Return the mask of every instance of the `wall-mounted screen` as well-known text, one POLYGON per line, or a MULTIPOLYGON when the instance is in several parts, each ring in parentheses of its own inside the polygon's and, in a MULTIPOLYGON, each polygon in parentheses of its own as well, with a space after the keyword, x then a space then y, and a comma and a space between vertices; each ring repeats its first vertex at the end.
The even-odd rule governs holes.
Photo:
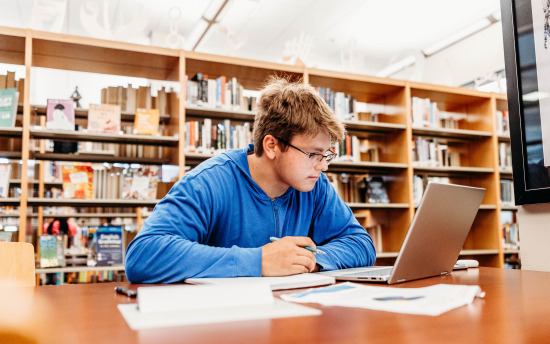
POLYGON ((517 205, 550 202, 550 0, 501 0, 501 4, 508 100, 515 201, 517 205))

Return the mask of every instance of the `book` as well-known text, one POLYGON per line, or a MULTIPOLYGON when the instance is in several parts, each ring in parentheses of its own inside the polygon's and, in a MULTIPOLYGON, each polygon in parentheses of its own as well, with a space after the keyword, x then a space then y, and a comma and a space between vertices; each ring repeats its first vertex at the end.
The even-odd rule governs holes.
POLYGON ((138 108, 136 111, 133 134, 150 135, 157 135, 159 126, 159 109, 152 109, 138 108))
POLYGON ((19 95, 15 88, 11 88, 7 89, 0 89, 0 127, 15 127, 16 112, 17 114, 18 97, 19 95))
POLYGON ((0 164, 0 197, 4 198, 8 197, 9 191, 9 181, 11 173, 11 164, 0 164))
POLYGON ((75 120, 74 101, 71 99, 48 99, 47 103, 46 114, 46 128, 48 129, 75 130, 75 120))
POLYGON ((123 264, 123 235, 121 226, 98 226, 96 234, 97 238, 96 246, 97 254, 97 266, 106 266, 123 264))
POLYGON ((88 132, 95 133, 112 133, 117 134, 120 132, 121 124, 121 105, 101 104, 90 104, 88 115, 88 132))
POLYGON ((62 165, 63 186, 64 198, 71 198, 90 199, 94 198, 93 176, 93 172, 91 164, 80 164, 76 163, 73 165, 62 165))
POLYGON ((40 255, 40 265, 42 268, 49 267, 54 267, 59 266, 58 255, 57 236, 53 235, 43 235, 39 237, 40 255))

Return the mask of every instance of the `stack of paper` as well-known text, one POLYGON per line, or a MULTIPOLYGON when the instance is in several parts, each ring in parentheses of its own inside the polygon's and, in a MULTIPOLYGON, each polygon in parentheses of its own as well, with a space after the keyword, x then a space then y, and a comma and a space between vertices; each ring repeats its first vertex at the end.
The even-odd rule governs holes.
POLYGON ((464 305, 470 304, 476 296, 485 297, 479 286, 457 285, 440 284, 422 288, 397 288, 368 286, 348 282, 332 286, 308 290, 304 292, 289 294, 280 296, 285 300, 302 303, 317 303, 328 306, 354 307, 402 313, 428 315, 435 316, 464 305))
POLYGON ((138 302, 133 304, 119 304, 118 307, 131 329, 139 329, 220 322, 312 315, 320 315, 321 311, 311 308, 282 301, 273 297, 270 286, 262 283, 245 284, 241 283, 223 286, 213 285, 196 286, 186 285, 142 287, 138 288, 138 302))

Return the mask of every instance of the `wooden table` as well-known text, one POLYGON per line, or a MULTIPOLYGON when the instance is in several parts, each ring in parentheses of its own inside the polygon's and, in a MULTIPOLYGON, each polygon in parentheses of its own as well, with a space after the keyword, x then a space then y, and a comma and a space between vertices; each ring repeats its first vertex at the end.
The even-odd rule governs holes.
POLYGON ((492 268, 480 268, 454 272, 450 275, 410 282, 392 287, 422 287, 438 283, 479 285, 486 293, 485 299, 477 299, 470 305, 453 310, 436 317, 400 314, 371 310, 311 305, 322 310, 322 316, 314 316, 175 327, 136 331, 130 329, 117 308, 116 304, 136 302, 124 296, 116 294, 113 290, 116 285, 139 287, 128 283, 105 283, 10 289, 0 289, 0 343, 7 343, 6 336, 24 333, 23 337, 10 337, 19 340, 34 340, 40 343, 239 343, 368 343, 376 342, 403 343, 550 343, 550 273, 492 268), (18 325, 10 327, 10 320, 18 325))

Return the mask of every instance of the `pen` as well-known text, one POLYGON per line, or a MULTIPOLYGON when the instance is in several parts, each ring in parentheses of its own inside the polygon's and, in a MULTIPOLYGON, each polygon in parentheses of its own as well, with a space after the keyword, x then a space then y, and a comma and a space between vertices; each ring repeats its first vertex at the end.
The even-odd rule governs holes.
POLYGON ((135 290, 130 289, 118 286, 114 288, 117 293, 125 295, 132 298, 137 296, 137 291, 135 290))
MULTIPOLYGON (((320 254, 325 254, 327 253, 319 249, 314 248, 309 246, 306 246, 302 248, 304 248, 312 252, 320 254)), ((281 238, 274 237, 270 237, 270 241, 272 241, 272 242, 280 239, 281 238)))

